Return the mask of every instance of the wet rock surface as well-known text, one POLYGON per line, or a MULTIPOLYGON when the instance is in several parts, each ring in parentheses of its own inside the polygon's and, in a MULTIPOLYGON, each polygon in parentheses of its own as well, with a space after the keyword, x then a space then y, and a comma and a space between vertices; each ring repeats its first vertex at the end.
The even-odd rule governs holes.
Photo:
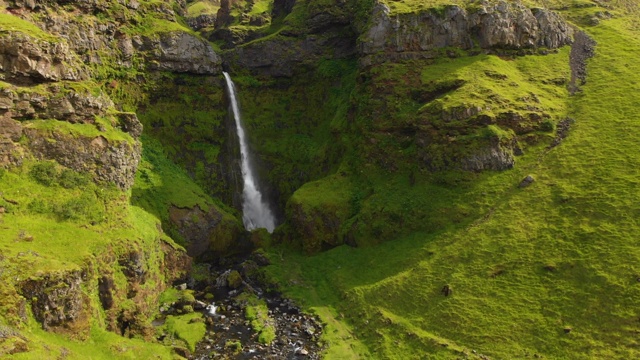
POLYGON ((223 310, 212 316, 208 316, 207 323, 208 334, 205 338, 197 347, 192 359, 308 359, 319 359, 321 348, 318 343, 322 328, 314 317, 301 313, 299 308, 289 300, 283 298, 276 294, 265 294, 264 298, 269 308, 269 316, 274 320, 276 329, 276 338, 271 344, 263 344, 258 341, 258 336, 244 316, 244 311, 245 304, 235 296, 240 293, 231 291, 228 297, 217 303, 223 310))
MULTIPOLYGON (((279 293, 270 289, 261 279, 260 267, 268 263, 267 259, 260 255, 253 255, 248 258, 237 258, 231 261, 223 260, 224 264, 212 266, 208 271, 209 275, 205 281, 193 281, 188 285, 195 290, 195 300, 192 305, 195 311, 201 311, 205 316, 207 332, 203 340, 197 344, 195 351, 188 358, 201 360, 214 359, 319 359, 323 348, 319 341, 324 328, 316 317, 304 313, 292 300, 285 298, 279 293), (275 338, 266 345, 245 315, 250 297, 265 303, 268 310, 268 321, 275 329, 275 338), (242 276, 237 280, 235 274, 242 276)), ((166 315, 174 313, 176 309, 185 304, 176 304, 172 307, 162 308, 161 312, 166 315)))

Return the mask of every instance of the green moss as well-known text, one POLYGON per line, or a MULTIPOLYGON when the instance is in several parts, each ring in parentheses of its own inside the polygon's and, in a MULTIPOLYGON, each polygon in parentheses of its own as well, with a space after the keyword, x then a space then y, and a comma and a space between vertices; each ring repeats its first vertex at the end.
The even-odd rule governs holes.
POLYGON ((222 199, 227 204, 231 203, 233 185, 228 183, 223 174, 228 171, 226 163, 221 162, 224 147, 229 136, 225 127, 227 113, 221 84, 218 79, 207 77, 185 76, 164 77, 155 80, 157 84, 153 91, 153 101, 137 114, 145 127, 145 133, 158 140, 162 145, 167 157, 186 170, 193 180, 210 194, 222 199), (177 98, 172 94, 180 94, 177 98))
POLYGON ((203 318, 201 313, 189 313, 189 314, 178 316, 169 315, 166 319, 164 326, 165 331, 173 335, 177 339, 184 341, 189 350, 193 352, 197 343, 203 338, 206 332, 206 327, 204 322, 194 320, 203 318))
POLYGON ((321 62, 317 71, 301 75, 292 80, 263 81, 259 79, 261 86, 257 86, 253 81, 246 84, 238 83, 238 92, 247 134, 260 163, 264 165, 259 177, 276 187, 281 197, 280 207, 284 208, 286 199, 305 182, 321 178, 336 170, 343 150, 343 138, 346 128, 349 105, 349 98, 355 86, 355 62, 350 60, 326 60, 321 62))
POLYGON ((219 8, 219 4, 213 2, 208 0, 203 0, 201 1, 197 1, 192 3, 187 7, 187 11, 188 15, 193 17, 200 15, 216 15, 219 8))
POLYGON ((176 302, 180 299, 180 291, 175 288, 171 287, 170 287, 160 294, 158 299, 158 303, 163 304, 170 304, 176 302))
MULTIPOLYGON (((129 206, 126 194, 112 187, 102 186, 89 182, 77 187, 75 174, 71 178, 74 186, 43 185, 32 178, 33 168, 38 168, 38 163, 25 162, 22 167, 15 167, 6 172, 0 181, 3 192, 2 198, 10 201, 0 219, 2 226, 0 230, 0 294, 0 319, 20 326, 29 345, 29 352, 22 354, 15 354, 16 358, 57 357, 61 352, 71 359, 85 358, 89 354, 98 359, 148 357, 152 353, 160 358, 172 358, 169 350, 157 344, 127 339, 106 331, 97 291, 99 274, 113 274, 116 285, 113 295, 119 307, 141 312, 137 315, 140 321, 151 314, 149 309, 156 306, 154 293, 163 287, 164 275, 160 268, 162 261, 161 240, 172 242, 158 231, 156 218, 138 208, 129 206), (25 279, 36 279, 81 269, 87 272, 82 281, 83 291, 97 315, 94 319, 78 319, 74 326, 92 328, 89 334, 79 333, 73 336, 89 336, 88 342, 75 342, 64 336, 43 331, 29 313, 26 323, 21 319, 18 290, 25 279), (137 250, 145 255, 144 267, 147 281, 135 288, 146 296, 136 302, 126 298, 128 282, 114 258, 137 250), (99 216, 94 218, 96 209, 99 216)), ((66 168, 61 171, 54 166, 58 182, 64 182, 66 168)), ((52 169, 51 163, 44 168, 52 169)))
POLYGON ((264 301, 253 296, 246 297, 247 305, 245 308, 245 317, 250 323, 252 327, 258 334, 258 341, 265 345, 271 344, 276 337, 275 322, 269 317, 267 305, 264 301))
POLYGON ((234 227, 240 227, 239 221, 235 216, 235 211, 224 205, 219 200, 213 199, 186 174, 184 170, 180 168, 168 159, 164 153, 161 145, 155 140, 144 135, 141 137, 143 144, 143 153, 132 191, 132 203, 145 209, 159 218, 162 222, 164 229, 173 237, 185 246, 189 239, 183 239, 173 226, 169 218, 169 211, 171 207, 182 208, 198 208, 206 213, 212 206, 222 215, 221 224, 218 228, 221 234, 215 234, 216 244, 222 247, 222 251, 227 244, 224 240, 230 237, 234 227))
POLYGON ((36 38, 51 42, 59 42, 61 39, 50 34, 45 32, 38 27, 34 24, 30 22, 23 20, 16 16, 9 14, 4 13, 0 13, 0 27, 3 31, 0 34, 5 31, 18 31, 27 34, 36 38))
MULTIPOLYGON (((543 79, 566 73, 566 52, 549 58, 525 57, 494 68, 498 58, 441 60, 469 64, 457 70, 453 80, 487 67, 515 80, 514 95, 499 87, 495 74, 481 72, 468 79, 460 93, 451 93, 449 99, 460 103, 471 98, 474 88, 501 95, 508 103, 505 109, 518 105, 519 87, 536 93, 545 109, 577 119, 564 143, 548 152, 541 146, 531 146, 513 170, 499 173, 469 174, 454 171, 439 175, 416 171, 413 176, 402 164, 394 170, 376 172, 365 160, 357 187, 369 186, 373 190, 362 203, 357 227, 368 232, 361 238, 375 243, 377 238, 394 238, 391 242, 355 249, 343 246, 315 256, 305 256, 282 249, 272 250, 274 265, 268 270, 285 285, 285 291, 328 320, 344 326, 341 338, 328 331, 325 338, 332 343, 325 358, 411 358, 411 354, 428 354, 435 358, 452 359, 473 351, 492 358, 513 358, 536 354, 546 358, 633 358, 639 356, 633 333, 636 329, 637 288, 635 278, 638 253, 634 240, 640 229, 635 218, 638 211, 632 200, 637 188, 638 152, 619 150, 634 148, 639 117, 634 88, 640 72, 632 55, 640 50, 637 22, 630 17, 607 21, 589 30, 598 43, 596 57, 590 60, 588 81, 578 96, 568 97, 563 86, 545 84, 543 79), (517 185, 529 173, 536 179, 535 185, 520 190, 517 185), (443 290, 445 284, 455 291, 447 296, 443 290), (535 71, 550 66, 554 71, 535 71), (354 341, 352 349, 344 345, 354 341)), ((433 67, 423 67, 424 80, 435 81, 447 78, 447 71, 429 72, 442 66, 438 61, 433 67)), ((503 127, 483 129, 491 136, 502 136, 503 127)), ((386 148, 389 143, 377 142, 377 148, 386 148)), ((444 108, 452 103, 442 100, 444 108)))
POLYGON ((233 353, 237 354, 241 353, 242 349, 242 343, 238 340, 227 340, 225 343, 225 349, 231 350, 233 353))
POLYGON ((89 138, 102 137, 109 141, 133 143, 134 141, 130 135, 115 128, 112 124, 111 120, 103 118, 97 118, 96 121, 98 124, 102 124, 103 131, 93 124, 73 124, 65 121, 53 120, 31 120, 22 122, 24 127, 29 128, 53 132, 68 135, 73 137, 80 136, 89 138))
POLYGON ((65 358, 72 360, 85 359, 89 356, 95 360, 127 359, 150 358, 172 360, 174 357, 169 347, 147 342, 141 339, 128 339, 102 329, 96 323, 92 328, 90 341, 70 341, 64 336, 42 330, 38 324, 30 323, 30 331, 26 334, 30 351, 11 355, 11 359, 55 358, 64 354, 65 358))
POLYGON ((228 286, 235 289, 239 288, 242 284, 243 280, 239 272, 235 270, 228 274, 227 281, 228 286))

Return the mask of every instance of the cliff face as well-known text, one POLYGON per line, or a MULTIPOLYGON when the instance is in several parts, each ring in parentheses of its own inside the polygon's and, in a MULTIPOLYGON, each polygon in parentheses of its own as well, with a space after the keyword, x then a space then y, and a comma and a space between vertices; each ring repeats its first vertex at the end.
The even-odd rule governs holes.
MULTIPOLYGON (((97 181, 112 181, 124 190, 131 187, 140 156, 140 145, 137 139, 141 132, 141 125, 134 114, 119 114, 113 102, 89 77, 90 70, 71 49, 68 42, 63 38, 40 34, 41 39, 19 31, 4 33, 0 41, 3 65, 1 72, 5 81, 0 94, 0 112, 5 122, 13 124, 10 128, 1 129, 7 147, 16 151, 20 148, 23 153, 19 156, 9 156, 4 159, 11 164, 18 164, 25 155, 30 154, 40 159, 54 160, 76 171, 90 172, 97 181), (27 141, 17 142, 23 134, 27 141), (57 127, 56 122, 66 122, 57 127)), ((28 22, 16 21, 27 29, 28 22)))
POLYGON ((437 57, 439 48, 456 48, 464 50, 470 50, 476 47, 487 51, 499 52, 506 50, 534 51, 538 49, 556 49, 572 42, 572 29, 554 12, 544 9, 530 9, 521 4, 501 1, 497 3, 484 3, 477 7, 465 9, 455 5, 449 5, 437 10, 426 10, 413 13, 391 14, 388 5, 377 3, 373 8, 370 26, 359 39, 359 51, 362 57, 360 62, 366 66, 385 61, 431 58, 437 57))

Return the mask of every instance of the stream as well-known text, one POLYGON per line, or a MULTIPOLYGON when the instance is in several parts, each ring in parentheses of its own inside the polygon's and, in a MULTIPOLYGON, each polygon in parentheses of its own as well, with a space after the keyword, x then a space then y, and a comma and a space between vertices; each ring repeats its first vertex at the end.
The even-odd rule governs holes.
POLYGON ((285 298, 277 291, 269 290, 269 286, 261 282, 260 267, 269 263, 264 256, 254 254, 244 258, 226 259, 223 265, 210 265, 207 280, 193 281, 188 286, 194 290, 196 299, 200 304, 212 304, 204 298, 207 293, 214 295, 215 315, 210 306, 198 310, 205 315, 207 332, 203 340, 197 344, 195 353, 191 354, 190 359, 204 360, 209 359, 319 359, 322 351, 322 347, 319 340, 324 327, 316 317, 304 313, 292 300, 285 298), (259 336, 245 316, 248 295, 265 302, 268 309, 268 317, 275 330, 275 338, 270 344, 263 344, 258 340, 259 336), (229 286, 229 274, 236 270, 242 277, 241 285, 234 288, 229 286))

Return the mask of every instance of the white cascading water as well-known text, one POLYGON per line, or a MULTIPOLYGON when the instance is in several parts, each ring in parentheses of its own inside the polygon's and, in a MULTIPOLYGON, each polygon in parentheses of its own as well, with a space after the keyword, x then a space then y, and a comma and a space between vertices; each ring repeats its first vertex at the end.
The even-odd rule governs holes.
POLYGON ((252 170, 250 163, 249 153, 236 95, 235 85, 227 72, 223 72, 227 86, 240 145, 241 161, 241 169, 243 180, 243 221, 244 225, 247 230, 253 230, 259 228, 266 228, 270 234, 275 227, 275 219, 269 205, 262 200, 262 195, 256 186, 256 179, 252 170))

